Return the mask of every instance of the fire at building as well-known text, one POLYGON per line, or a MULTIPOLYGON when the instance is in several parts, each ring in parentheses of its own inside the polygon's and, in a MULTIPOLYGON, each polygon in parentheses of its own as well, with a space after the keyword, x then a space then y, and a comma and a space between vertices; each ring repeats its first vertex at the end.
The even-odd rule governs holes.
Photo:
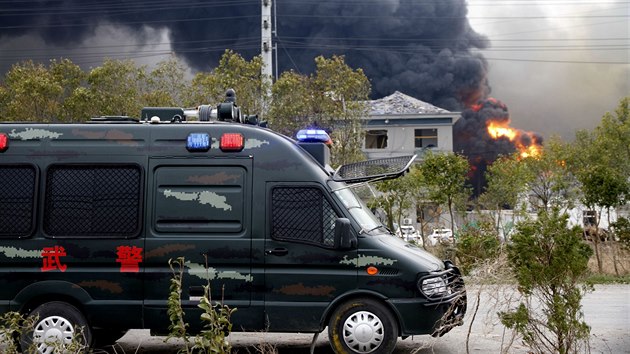
POLYGON ((500 155, 510 155, 518 152, 521 158, 539 156, 542 152, 543 139, 540 134, 510 127, 511 120, 507 106, 499 100, 490 97, 473 105, 462 113, 462 117, 454 127, 454 150, 466 156, 471 164, 471 170, 469 177, 475 195, 479 195, 483 190, 485 183, 484 175, 488 165, 495 161, 500 155))

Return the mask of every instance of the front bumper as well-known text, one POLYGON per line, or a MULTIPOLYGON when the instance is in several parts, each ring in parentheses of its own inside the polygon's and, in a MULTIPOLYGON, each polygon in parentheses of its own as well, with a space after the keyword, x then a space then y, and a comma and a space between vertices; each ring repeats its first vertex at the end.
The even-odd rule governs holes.
POLYGON ((431 276, 443 276, 447 281, 448 293, 441 295, 427 296, 423 296, 413 299, 390 299, 389 301, 396 311, 400 320, 401 330, 401 336, 428 334, 435 336, 441 336, 448 332, 454 327, 462 325, 467 306, 467 300, 465 286, 459 269, 447 261, 445 270, 436 274, 431 274, 431 276))

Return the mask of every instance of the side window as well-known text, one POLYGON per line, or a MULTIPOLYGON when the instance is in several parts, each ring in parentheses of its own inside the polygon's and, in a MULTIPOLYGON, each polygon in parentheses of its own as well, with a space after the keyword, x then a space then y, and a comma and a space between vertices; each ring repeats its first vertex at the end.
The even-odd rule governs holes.
POLYGON ((245 185, 247 178, 247 170, 240 166, 196 166, 185 165, 181 166, 160 166, 155 171, 154 227, 156 231, 167 233, 171 232, 191 234, 195 232, 208 236, 215 234, 239 236, 245 228, 246 195, 247 191, 245 185))
POLYGON ((0 165, 0 202, 0 237, 11 237, 28 236, 32 231, 34 223, 34 203, 36 187, 36 171, 33 166, 21 165, 0 165))
POLYGON ((44 232, 50 236, 73 237, 128 237, 138 235, 140 228, 142 185, 141 170, 139 166, 133 165, 53 165, 47 170, 44 221, 44 232))
POLYGON ((272 226, 271 235, 273 239, 299 242, 313 244, 328 247, 334 247, 334 228, 337 215, 329 202, 319 188, 309 187, 277 187, 272 190, 272 226))

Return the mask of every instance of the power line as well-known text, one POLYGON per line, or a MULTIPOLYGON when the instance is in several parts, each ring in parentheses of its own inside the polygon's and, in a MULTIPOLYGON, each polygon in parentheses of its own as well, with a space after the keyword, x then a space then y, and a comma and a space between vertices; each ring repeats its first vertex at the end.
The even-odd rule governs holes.
POLYGON ((76 6, 68 8, 16 8, 13 6, 9 8, 0 8, 0 17, 27 16, 33 17, 46 16, 88 15, 92 14, 102 16, 104 11, 108 10, 107 15, 116 15, 138 13, 174 10, 209 9, 219 7, 226 7, 254 5, 257 4, 251 0, 242 0, 233 2, 189 4, 173 3, 172 1, 160 3, 151 2, 143 3, 129 3, 130 6, 121 7, 119 3, 114 6, 104 6, 100 4, 97 6, 76 6))

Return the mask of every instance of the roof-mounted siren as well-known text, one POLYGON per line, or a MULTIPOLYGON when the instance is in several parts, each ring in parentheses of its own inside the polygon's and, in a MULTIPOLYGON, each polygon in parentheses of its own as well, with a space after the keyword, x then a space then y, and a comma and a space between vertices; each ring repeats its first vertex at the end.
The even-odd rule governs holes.
POLYGON ((226 92, 226 96, 225 101, 219 104, 216 109, 217 113, 217 120, 222 121, 231 121, 243 124, 258 125, 262 127, 266 127, 266 122, 259 120, 257 115, 244 115, 236 103, 236 94, 234 89, 227 89, 226 92))
POLYGON ((221 103, 217 106, 217 120, 222 121, 235 121, 233 122, 243 123, 243 117, 240 109, 236 103, 236 97, 235 90, 230 88, 231 89, 226 90, 225 96, 225 101, 221 103))
POLYGON ((302 129, 296 135, 298 145, 305 150, 316 159, 318 163, 324 167, 330 164, 330 147, 332 144, 332 140, 325 130, 319 129, 302 129))

